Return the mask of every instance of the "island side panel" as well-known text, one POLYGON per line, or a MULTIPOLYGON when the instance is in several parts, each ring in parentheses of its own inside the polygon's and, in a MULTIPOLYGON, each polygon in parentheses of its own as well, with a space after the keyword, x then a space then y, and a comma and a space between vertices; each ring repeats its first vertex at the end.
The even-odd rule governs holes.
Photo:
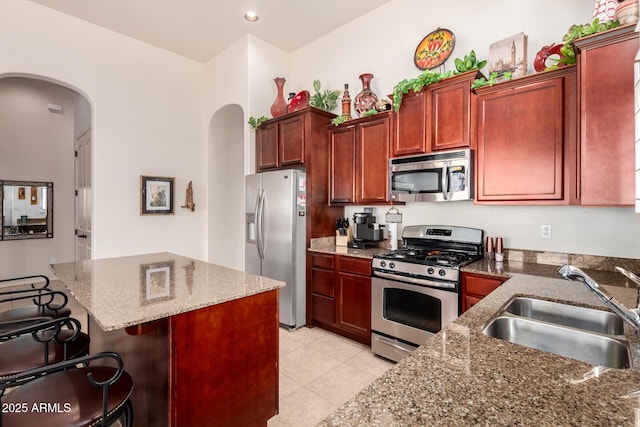
POLYGON ((122 358, 125 370, 131 375, 134 385, 132 397, 132 402, 134 409, 134 426, 141 426, 165 427, 169 425, 169 320, 165 318, 152 322, 107 332, 102 331, 93 318, 89 315, 90 352, 95 353, 103 351, 116 351, 122 358))
POLYGON ((171 401, 171 426, 201 426, 205 425, 228 426, 250 425, 255 426, 266 426, 268 420, 278 412, 278 346, 279 336, 278 305, 279 298, 277 289, 259 294, 170 317, 171 401))

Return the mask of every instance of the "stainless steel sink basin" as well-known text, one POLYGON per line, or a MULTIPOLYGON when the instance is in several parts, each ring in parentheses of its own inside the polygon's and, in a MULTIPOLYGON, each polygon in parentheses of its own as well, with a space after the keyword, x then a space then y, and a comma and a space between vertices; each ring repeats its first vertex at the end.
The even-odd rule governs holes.
POLYGON ((616 336, 610 336, 534 320, 522 317, 508 316, 499 316, 491 321, 484 327, 482 332, 486 335, 513 343, 585 362, 594 365, 620 369, 630 368, 631 364, 628 343, 624 337, 616 336))
POLYGON ((606 311, 575 306, 532 298, 522 297, 516 297, 507 306, 504 311, 511 314, 532 319, 585 330, 603 334, 616 335, 624 335, 624 322, 621 317, 613 313, 606 311))

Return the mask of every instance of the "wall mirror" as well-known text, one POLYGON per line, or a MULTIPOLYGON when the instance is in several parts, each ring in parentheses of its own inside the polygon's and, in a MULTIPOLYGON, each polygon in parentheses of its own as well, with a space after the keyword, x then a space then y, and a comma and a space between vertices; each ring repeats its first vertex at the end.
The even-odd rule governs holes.
POLYGON ((53 182, 20 181, 0 180, 0 192, 2 200, 1 211, 2 217, 0 240, 15 240, 53 238, 53 182))

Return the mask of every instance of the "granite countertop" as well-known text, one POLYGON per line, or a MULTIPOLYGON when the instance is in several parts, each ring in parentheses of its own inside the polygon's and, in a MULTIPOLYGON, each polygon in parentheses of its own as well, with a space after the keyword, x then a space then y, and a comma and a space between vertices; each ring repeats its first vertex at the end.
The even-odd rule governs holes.
POLYGON ((53 272, 105 332, 143 323, 284 287, 283 282, 169 253, 158 253, 49 265, 53 272))
POLYGON ((319 238, 311 239, 311 245, 308 251, 320 253, 345 255, 349 256, 372 259, 375 254, 382 253, 388 251, 384 246, 365 249, 359 249, 349 248, 345 246, 336 246, 336 239, 333 237, 319 238))
POLYGON ((626 334, 631 344, 633 369, 609 369, 596 373, 593 365, 517 345, 482 334, 481 329, 514 296, 528 296, 592 307, 603 307, 602 303, 579 282, 514 273, 510 268, 510 279, 404 359, 322 422, 321 426, 398 426, 459 425, 637 425, 640 399, 634 394, 640 392, 640 342, 631 327, 625 324, 626 334))

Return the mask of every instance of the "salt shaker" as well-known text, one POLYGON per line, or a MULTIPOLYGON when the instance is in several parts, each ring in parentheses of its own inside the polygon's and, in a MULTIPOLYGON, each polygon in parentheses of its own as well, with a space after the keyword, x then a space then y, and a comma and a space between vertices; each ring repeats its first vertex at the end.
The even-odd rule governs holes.
POLYGON ((492 237, 487 237, 486 240, 485 250, 487 254, 488 259, 492 259, 493 254, 494 250, 494 242, 492 237))

